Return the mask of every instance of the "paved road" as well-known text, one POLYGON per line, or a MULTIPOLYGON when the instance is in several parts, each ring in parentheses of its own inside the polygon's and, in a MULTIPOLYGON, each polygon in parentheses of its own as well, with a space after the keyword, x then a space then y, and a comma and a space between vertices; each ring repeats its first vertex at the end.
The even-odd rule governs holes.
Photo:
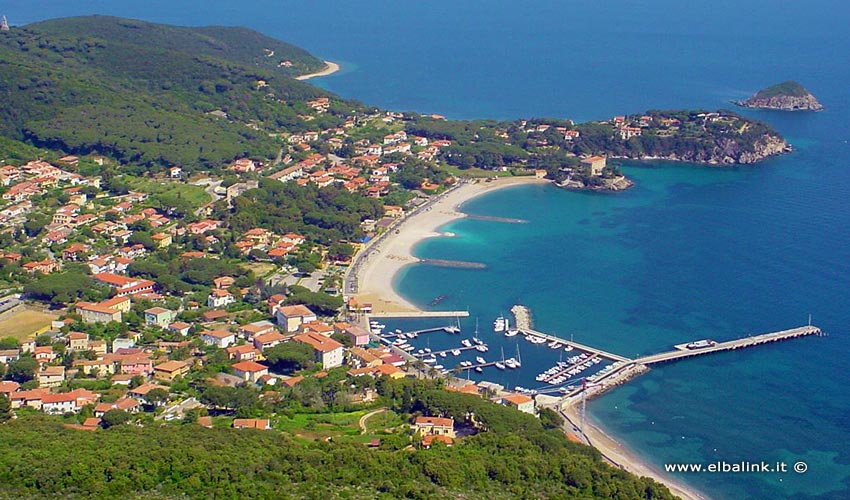
POLYGON ((181 402, 166 408, 161 415, 156 418, 168 421, 183 418, 183 415, 188 411, 197 408, 204 407, 196 398, 190 398, 181 402))

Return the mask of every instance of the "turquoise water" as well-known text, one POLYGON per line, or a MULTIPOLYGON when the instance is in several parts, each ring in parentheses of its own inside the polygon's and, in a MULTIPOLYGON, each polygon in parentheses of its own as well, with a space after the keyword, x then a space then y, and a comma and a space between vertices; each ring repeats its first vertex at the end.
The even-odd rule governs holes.
MULTIPOLYGON (((776 0, 684 2, 676 0, 542 1, 389 2, 183 1, 89 1, 31 0, 27 2, 0 1, 0 10, 14 24, 63 15, 94 13, 122 15, 187 25, 220 24, 246 25, 304 47, 322 57, 344 63, 344 72, 315 82, 342 95, 389 108, 440 113, 454 118, 555 116, 584 120, 665 107, 724 107, 766 85, 790 78, 799 80, 819 97, 828 110, 813 115, 747 111, 747 115, 769 121, 795 145, 796 152, 751 168, 719 169, 667 164, 628 165, 623 168, 636 182, 636 188, 620 194, 573 193, 542 186, 513 187, 475 200, 464 206, 471 213, 528 219, 527 225, 462 219, 443 228, 458 237, 429 240, 417 248, 417 255, 484 262, 484 271, 411 266, 396 279, 399 292, 421 305, 442 294, 451 295, 440 307, 470 309, 487 331, 493 318, 519 301, 532 307, 538 328, 628 356, 661 351, 678 342, 707 337, 720 340, 804 324, 809 312, 830 337, 810 338, 665 365, 590 404, 590 410, 608 429, 655 464, 690 461, 807 461, 807 474, 678 475, 717 499, 850 499, 850 391, 846 384, 850 354, 850 231, 850 145, 848 91, 850 76, 850 5, 842 1, 795 2, 776 0)), ((520 342, 525 370, 486 377, 511 385, 532 385, 534 372, 556 360, 552 351, 520 342)), ((492 353, 503 347, 507 356, 515 355, 515 341, 488 334, 492 353)), ((445 334, 422 339, 434 349, 446 340, 445 334)))

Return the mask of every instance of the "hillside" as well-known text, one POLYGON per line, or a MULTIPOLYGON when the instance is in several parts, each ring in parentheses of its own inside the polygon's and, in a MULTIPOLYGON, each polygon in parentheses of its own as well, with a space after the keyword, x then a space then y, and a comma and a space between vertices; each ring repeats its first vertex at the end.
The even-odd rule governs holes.
POLYGON ((462 423, 471 415, 486 430, 458 440, 452 448, 437 444, 428 450, 409 447, 411 436, 392 432, 383 435, 379 447, 372 449, 352 440, 308 440, 286 431, 237 430, 225 428, 205 429, 193 423, 137 426, 127 425, 89 432, 64 428, 56 419, 33 415, 0 425, 0 437, 5 447, 0 459, 0 498, 152 498, 325 499, 338 498, 361 499, 514 499, 521 498, 645 500, 674 498, 665 487, 647 478, 640 478, 603 463, 596 449, 569 442, 551 418, 540 419, 472 395, 453 393, 435 388, 435 383, 410 379, 395 381, 384 378, 377 385, 390 408, 404 415, 447 415, 462 423))
POLYGON ((32 24, 28 28, 41 32, 70 37, 89 37, 93 35, 112 42, 169 51, 178 51, 195 56, 209 56, 242 65, 249 64, 286 76, 292 77, 323 69, 324 62, 300 48, 245 28, 213 26, 201 27, 185 27, 165 25, 107 16, 87 16, 55 19, 32 24), (280 65, 288 60, 292 65, 280 65))
MULTIPOLYGON (((189 170, 225 163, 239 156, 273 158, 281 145, 268 135, 283 128, 291 131, 306 130, 309 126, 298 116, 306 110, 305 99, 327 95, 324 91, 289 78, 283 68, 264 67, 258 61, 257 48, 270 45, 277 56, 284 54, 308 70, 322 63, 299 49, 287 53, 289 46, 245 29, 177 28, 106 17, 90 17, 51 21, 13 30, 0 36, 0 98, 5 104, 0 110, 0 134, 39 146, 77 154, 102 153, 122 161, 148 167, 182 165, 189 170), (214 110, 226 114, 224 118, 208 114, 214 110)), ((330 114, 324 119, 331 124, 337 119, 330 114)))

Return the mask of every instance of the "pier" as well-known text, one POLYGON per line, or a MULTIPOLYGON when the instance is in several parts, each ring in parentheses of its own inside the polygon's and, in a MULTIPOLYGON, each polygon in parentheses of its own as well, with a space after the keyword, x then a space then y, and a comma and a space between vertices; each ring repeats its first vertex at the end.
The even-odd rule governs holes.
POLYGON ((819 327, 809 325, 792 329, 746 337, 729 341, 716 343, 705 347, 689 349, 685 343, 675 346, 674 350, 657 354, 641 357, 634 360, 635 363, 649 366, 653 364, 667 362, 724 351, 744 348, 801 337, 813 335, 822 335, 819 327))
POLYGON ((519 329, 520 333, 527 336, 529 335, 544 338, 550 341, 555 341, 589 353, 596 354, 603 358, 613 361, 619 361, 624 362, 631 361, 630 359, 599 349, 588 346, 572 341, 567 340, 545 333, 530 329, 519 329))
POLYGON ((407 312, 385 312, 369 314, 366 320, 370 321, 376 318, 384 318, 403 319, 408 318, 412 319, 427 318, 443 318, 470 317, 469 311, 409 311, 407 312))
MULTIPOLYGON (((453 350, 462 351, 460 352, 471 350, 477 350, 477 345, 473 345, 468 347, 462 345, 457 347, 448 349, 428 352, 421 354, 417 352, 410 352, 409 354, 415 357, 420 358, 428 357, 432 355, 436 356, 440 356, 444 353, 451 354, 453 350)), ((446 357, 445 359, 451 359, 446 357)))
POLYGON ((437 327, 426 329, 413 331, 397 333, 393 332, 389 333, 382 333, 378 336, 385 339, 392 339, 398 337, 405 336, 405 337, 409 334, 414 334, 414 336, 418 336, 419 334, 423 334, 437 332, 441 331, 446 332, 446 327, 437 327))

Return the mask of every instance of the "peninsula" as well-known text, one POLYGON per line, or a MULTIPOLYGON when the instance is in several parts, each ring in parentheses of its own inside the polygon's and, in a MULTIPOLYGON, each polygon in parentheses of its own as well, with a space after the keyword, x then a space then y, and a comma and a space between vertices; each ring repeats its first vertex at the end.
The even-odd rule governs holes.
POLYGON ((761 90, 748 99, 734 102, 736 105, 750 108, 767 109, 789 111, 819 111, 823 109, 823 105, 812 94, 796 81, 787 81, 766 88, 761 90))

